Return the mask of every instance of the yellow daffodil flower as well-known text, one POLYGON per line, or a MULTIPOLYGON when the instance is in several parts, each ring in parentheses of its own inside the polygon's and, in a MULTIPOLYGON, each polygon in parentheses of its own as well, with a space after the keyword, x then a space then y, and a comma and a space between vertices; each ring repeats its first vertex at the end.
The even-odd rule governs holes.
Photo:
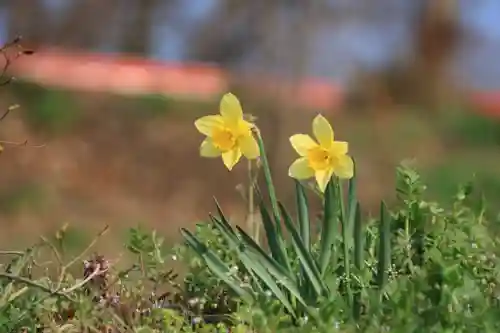
POLYGON ((200 155, 207 158, 221 157, 225 166, 230 170, 235 166, 240 159, 242 155, 249 159, 256 159, 260 154, 259 147, 252 133, 253 124, 245 120, 244 121, 242 108, 237 97, 231 93, 227 93, 222 98, 220 104, 220 115, 213 115, 205 116, 195 121, 195 126, 199 132, 207 136, 200 146, 200 155))
POLYGON ((315 177, 317 183, 321 192, 324 192, 329 181, 334 174, 340 178, 352 178, 354 167, 352 158, 347 155, 348 149, 348 143, 341 141, 334 141, 334 133, 332 128, 328 121, 321 115, 317 115, 313 121, 313 133, 317 141, 305 134, 297 134, 290 137, 290 141, 292 146, 300 156, 289 168, 289 176, 300 180, 315 177))

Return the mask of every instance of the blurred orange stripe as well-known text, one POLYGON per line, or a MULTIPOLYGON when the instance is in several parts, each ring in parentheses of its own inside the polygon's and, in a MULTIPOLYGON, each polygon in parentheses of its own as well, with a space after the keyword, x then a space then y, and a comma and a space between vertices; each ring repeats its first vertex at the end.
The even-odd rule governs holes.
MULTIPOLYGON (((170 96, 206 99, 210 99, 227 91, 229 80, 226 73, 218 67, 202 63, 179 63, 130 57, 119 55, 74 52, 58 49, 45 49, 37 51, 34 55, 17 59, 12 66, 12 73, 19 77, 46 85, 85 91, 122 93, 123 94, 162 94, 170 96)), ((332 84, 313 79, 309 79, 301 83, 291 96, 287 96, 287 101, 299 104, 304 107, 316 109, 335 109, 340 103, 341 96, 339 88, 332 84)), ((260 77, 251 82, 260 88, 273 81, 271 78, 260 77)), ((286 86, 285 81, 278 84, 286 86)))
MULTIPOLYGON (((183 63, 162 61, 119 55, 95 53, 73 52, 67 50, 46 48, 37 51, 34 55, 19 58, 13 63, 11 69, 13 75, 46 85, 83 91, 108 92, 126 94, 162 94, 168 96, 192 98, 207 100, 214 98, 227 91, 229 79, 227 73, 219 67, 202 63, 187 62, 183 63)), ((277 86, 283 102, 298 104, 303 107, 315 110, 338 110, 344 101, 345 93, 340 85, 315 78, 304 79, 292 88, 289 83, 260 75, 251 79, 249 85, 264 94, 274 92, 277 86)), ((500 117, 500 91, 470 91, 468 98, 481 113, 500 117)))

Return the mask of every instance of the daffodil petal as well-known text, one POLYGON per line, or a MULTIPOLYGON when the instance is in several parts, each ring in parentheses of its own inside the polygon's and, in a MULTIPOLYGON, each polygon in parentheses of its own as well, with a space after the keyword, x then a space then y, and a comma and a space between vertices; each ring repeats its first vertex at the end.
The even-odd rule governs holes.
POLYGON ((296 151, 299 155, 303 157, 307 155, 308 151, 313 148, 318 146, 318 145, 309 135, 303 134, 296 134, 290 137, 290 142, 292 146, 296 151))
POLYGON ((203 134, 209 136, 211 136, 214 127, 221 126, 224 124, 223 119, 220 115, 208 115, 210 116, 205 116, 200 118, 196 120, 194 124, 198 131, 203 134))
POLYGON ((200 147, 200 154, 202 157, 206 157, 210 158, 214 157, 218 157, 220 156, 222 152, 214 146, 212 141, 208 138, 202 142, 202 143, 200 147))
POLYGON ((334 141, 332 145, 329 150, 330 150, 330 153, 335 156, 348 154, 347 153, 348 151, 348 143, 344 141, 334 141))
POLYGON ((249 159, 253 159, 257 158, 260 154, 260 152, 258 144, 256 140, 253 136, 254 135, 249 134, 241 137, 238 139, 238 143, 241 151, 244 156, 249 159))
POLYGON ((307 158, 303 157, 301 157, 294 161, 289 168, 288 172, 290 177, 301 180, 304 179, 312 178, 314 175, 314 171, 309 165, 307 158))
POLYGON ((332 145, 334 138, 334 133, 332 128, 330 124, 327 119, 320 114, 319 114, 314 118, 312 128, 313 126, 313 132, 315 137, 323 148, 329 149, 332 145))
POLYGON ((338 163, 336 166, 335 170, 335 174, 340 178, 345 179, 349 179, 353 177, 354 171, 354 164, 352 158, 348 155, 341 155, 339 158, 338 163))
POLYGON ((221 115, 224 119, 230 123, 234 124, 243 119, 243 113, 241 105, 238 99, 234 94, 230 93, 226 93, 222 98, 220 104, 220 111, 221 115))
POLYGON ((234 149, 227 152, 222 153, 222 159, 224 164, 230 172, 237 163, 241 157, 242 155, 240 149, 234 149))
POLYGON ((325 192, 327 185, 331 178, 333 174, 333 169, 329 168, 330 169, 316 171, 315 175, 316 181, 321 192, 325 192))

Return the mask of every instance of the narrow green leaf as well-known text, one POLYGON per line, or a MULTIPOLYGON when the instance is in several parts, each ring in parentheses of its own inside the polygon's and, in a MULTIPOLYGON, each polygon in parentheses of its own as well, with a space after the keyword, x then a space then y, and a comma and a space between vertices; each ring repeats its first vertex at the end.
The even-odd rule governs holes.
MULTIPOLYGON (((358 274, 362 274, 363 266, 364 245, 363 228, 361 217, 361 211, 360 204, 357 202, 354 217, 354 264, 356 268, 358 274)), ((355 320, 359 319, 361 315, 361 289, 358 285, 354 294, 353 305, 353 316, 355 320)))
POLYGON ((323 277, 332 258, 332 252, 334 256, 333 265, 336 268, 336 257, 334 251, 336 239, 336 232, 338 232, 338 217, 337 212, 338 204, 335 197, 335 185, 331 183, 334 181, 331 179, 326 188, 324 199, 324 212, 320 244, 320 255, 319 259, 321 276, 323 277))
MULTIPOLYGON (((212 222, 216 228, 220 231, 222 236, 225 238, 229 245, 232 250, 236 251, 239 260, 242 261, 242 256, 246 256, 245 250, 245 246, 244 241, 240 240, 230 225, 226 221, 224 222, 220 220, 215 217, 211 216, 212 222)), ((247 268, 247 272, 251 277, 253 281, 258 281, 258 278, 252 270, 247 268)), ((258 282, 256 285, 260 292, 264 292, 261 285, 258 282)))
MULTIPOLYGON (((351 279, 350 272, 350 250, 352 237, 352 233, 350 232, 352 224, 349 224, 348 218, 345 213, 344 200, 341 182, 339 178, 335 184, 336 194, 340 206, 339 213, 339 218, 342 228, 342 235, 343 257, 343 262, 345 278, 344 282, 349 304, 349 306, 352 306, 353 300, 353 296, 350 283, 351 279)), ((353 188, 355 183, 353 177, 350 182, 350 187, 349 192, 354 192, 350 189, 353 188)))
POLYGON ((275 292, 276 288, 281 289, 278 285, 282 285, 286 289, 305 307, 307 304, 302 297, 299 289, 294 279, 289 277, 287 274, 283 274, 279 267, 272 263, 271 261, 263 260, 261 256, 257 253, 250 250, 247 251, 248 259, 245 264, 247 267, 251 268, 268 287, 271 291, 275 292))
POLYGON ((349 179, 348 186, 348 193, 347 214, 346 214, 343 202, 343 193, 341 184, 338 185, 338 196, 340 197, 341 207, 341 218, 343 239, 344 261, 344 267, 346 278, 346 287, 350 305, 353 305, 353 295, 351 286, 350 269, 350 264, 349 260, 351 256, 350 252, 352 247, 353 235, 353 229, 356 217, 357 197, 356 165, 353 158, 353 176, 349 179))
POLYGON ((284 286, 304 307, 307 305, 303 299, 293 277, 288 274, 288 272, 262 250, 249 235, 240 228, 237 229, 241 233, 242 239, 225 230, 224 223, 214 217, 213 221, 216 227, 226 239, 232 249, 236 250, 238 254, 238 258, 255 280, 260 280, 283 304, 295 316, 297 312, 279 286, 278 282, 284 286))
MULTIPOLYGON (((299 227, 299 232, 302 240, 307 251, 311 252, 311 228, 309 216, 309 208, 306 194, 304 186, 298 181, 294 179, 296 190, 297 216, 299 227)), ((306 294, 312 297, 312 290, 308 290, 309 286, 307 284, 307 274, 302 267, 300 273, 301 281, 301 285, 304 285, 305 290, 306 294)))
POLYGON ((248 244, 251 251, 249 251, 249 255, 255 262, 259 263, 267 269, 271 275, 285 287, 289 292, 293 296, 305 307, 307 306, 307 302, 303 298, 303 296, 297 284, 295 277, 289 275, 289 273, 280 266, 275 260, 265 253, 245 231, 238 227, 237 228, 241 235, 243 240, 248 244))
POLYGON ((363 264, 364 246, 365 238, 363 232, 363 226, 361 216, 361 208, 359 203, 357 203, 355 212, 354 225, 354 264, 357 270, 360 271, 363 269, 363 264))
POLYGON ((297 316, 297 312, 290 302, 288 298, 278 284, 279 283, 287 287, 288 290, 294 292, 300 302, 305 306, 305 301, 301 298, 298 290, 291 279, 277 271, 273 265, 266 265, 267 261, 263 261, 260 254, 251 253, 253 252, 242 243, 238 248, 239 259, 248 271, 253 272, 258 279, 267 286, 267 287, 283 305, 293 316, 297 316))
POLYGON ((304 187, 299 181, 295 180, 294 179, 296 190, 297 214, 298 215, 299 229, 300 236, 305 247, 309 252, 311 248, 311 238, 310 233, 311 231, 307 198, 304 187))
POLYGON ((262 221, 264 226, 264 230, 266 234, 266 238, 273 258, 290 272, 291 272, 291 264, 288 258, 284 242, 282 237, 282 233, 278 233, 276 229, 276 225, 273 223, 261 197, 259 197, 259 207, 261 214, 262 221))
MULTIPOLYGON (((212 216, 212 220, 215 226, 221 233, 228 242, 230 247, 237 252, 238 258, 245 267, 247 271, 252 277, 254 281, 260 280, 291 312, 293 308, 289 301, 276 283, 276 280, 281 281, 288 281, 288 287, 293 291, 294 286, 293 279, 289 277, 286 271, 278 265, 273 265, 272 260, 266 260, 270 256, 260 254, 259 252, 257 256, 251 254, 252 247, 248 247, 244 240, 240 239, 229 224, 224 218, 220 220, 212 216), (265 267, 266 266, 269 271, 273 271, 274 278, 269 274, 265 267), (272 263, 268 265, 268 261, 272 263), (266 263, 267 265, 263 265, 262 263, 266 263)), ((257 283, 257 287, 262 291, 264 291, 261 285, 257 283)), ((253 243, 253 239, 241 230, 253 243)), ((304 302, 301 298, 300 301, 304 302)))
MULTIPOLYGON (((294 247, 299 259, 301 266, 304 270, 307 275, 308 279, 306 280, 310 286, 312 286, 315 292, 316 296, 327 296, 328 291, 325 285, 322 281, 320 272, 314 260, 311 255, 307 250, 300 237, 300 236, 293 223, 290 216, 281 203, 279 203, 282 215, 288 232, 291 234, 294 247)), ((302 291, 305 295, 306 290, 302 291)))
POLYGON ((268 212, 261 200, 259 203, 259 207, 266 237, 267 242, 272 255, 281 265, 283 259, 281 255, 281 250, 277 240, 279 236, 278 235, 275 226, 272 222, 268 212))
POLYGON ((281 264, 272 257, 267 254, 255 241, 255 240, 242 229, 238 226, 236 226, 236 230, 237 229, 241 237, 243 242, 262 257, 260 260, 266 261, 270 265, 274 267, 277 273, 287 277, 291 280, 295 280, 295 277, 290 275, 290 272, 285 269, 281 264))
MULTIPOLYGON (((348 201, 347 210, 348 208, 347 216, 348 220, 347 222, 348 232, 350 236, 352 233, 352 229, 354 225, 357 213, 358 204, 357 195, 357 188, 356 169, 356 165, 354 162, 354 173, 353 177, 349 180, 348 187, 348 201)), ((350 237, 349 240, 350 242, 350 237)))
POLYGON ((230 224, 226 218, 217 200, 217 199, 214 198, 214 199, 220 220, 223 224, 226 230, 229 232, 233 233, 233 235, 236 235, 230 224))
POLYGON ((267 189, 271 204, 272 211, 276 225, 276 230, 279 235, 282 236, 281 222, 281 218, 278 205, 278 202, 275 189, 273 182, 269 163, 266 155, 264 142, 259 132, 256 133, 257 140, 260 152, 260 160, 262 164, 262 168, 264 172, 264 176, 267 189))
POLYGON ((243 299, 250 302, 253 298, 251 294, 239 286, 240 281, 236 282, 234 277, 230 277, 230 269, 213 251, 208 248, 186 229, 181 228, 180 232, 186 241, 187 245, 192 248, 197 255, 203 260, 209 269, 243 299))
POLYGON ((388 210, 384 202, 382 200, 380 210, 379 239, 378 263, 377 282, 380 289, 381 289, 387 284, 388 278, 388 274, 389 268, 391 264, 391 218, 389 214, 388 210))

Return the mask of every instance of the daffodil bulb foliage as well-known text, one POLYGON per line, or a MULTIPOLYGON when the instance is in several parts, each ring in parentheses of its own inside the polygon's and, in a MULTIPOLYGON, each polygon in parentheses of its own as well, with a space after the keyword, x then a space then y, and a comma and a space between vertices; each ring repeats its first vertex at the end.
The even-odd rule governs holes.
POLYGON ((200 156, 211 158, 221 157, 225 166, 228 170, 232 170, 241 158, 243 156, 250 160, 255 159, 260 155, 258 144, 252 133, 253 124, 247 121, 243 117, 243 111, 240 103, 237 97, 231 93, 227 93, 222 98, 220 104, 220 114, 205 116, 195 121, 195 126, 199 132, 206 136, 200 147, 200 156))
POLYGON ((335 141, 333 129, 327 119, 321 115, 317 115, 313 121, 312 127, 315 140, 306 134, 296 134, 290 137, 291 145, 300 156, 289 168, 289 176, 299 180, 315 178, 321 192, 324 192, 333 174, 342 179, 348 179, 353 177, 354 165, 352 158, 348 155, 348 143, 343 141, 335 141))

